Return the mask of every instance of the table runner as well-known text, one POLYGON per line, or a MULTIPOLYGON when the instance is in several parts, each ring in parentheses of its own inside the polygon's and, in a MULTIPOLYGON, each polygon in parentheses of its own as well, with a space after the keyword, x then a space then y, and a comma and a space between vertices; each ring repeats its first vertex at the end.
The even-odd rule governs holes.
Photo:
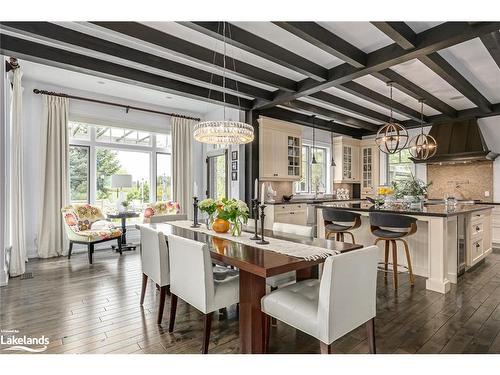
POLYGON ((168 224, 182 228, 230 240, 234 242, 254 247, 304 259, 308 261, 315 260, 322 258, 326 258, 331 255, 340 254, 339 251, 327 249, 321 247, 310 245, 306 245, 289 241, 267 237, 265 238, 270 243, 266 245, 259 244, 255 241, 250 239, 254 235, 251 233, 242 231, 241 236, 233 236, 229 233, 218 233, 212 230, 207 229, 204 224, 200 224, 200 227, 196 228, 191 227, 193 221, 171 221, 168 224))

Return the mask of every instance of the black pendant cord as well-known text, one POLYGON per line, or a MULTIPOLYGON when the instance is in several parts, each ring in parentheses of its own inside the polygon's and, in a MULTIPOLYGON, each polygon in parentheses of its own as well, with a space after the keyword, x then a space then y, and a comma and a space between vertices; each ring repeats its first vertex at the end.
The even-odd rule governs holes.
POLYGON ((260 221, 261 219, 261 239, 255 243, 259 244, 263 244, 261 245, 269 244, 269 242, 264 239, 264 220, 266 215, 265 215, 264 211, 266 207, 263 203, 259 206, 261 211, 260 221))
POLYGON ((332 124, 330 133, 331 137, 331 166, 336 166, 336 164, 334 160, 333 151, 333 139, 334 135, 333 130, 335 122, 332 120, 331 122, 332 124))
POLYGON ((422 136, 424 134, 423 129, 424 126, 423 125, 424 122, 423 117, 423 111, 424 99, 421 99, 419 100, 421 104, 421 113, 420 118, 421 132, 422 136))
POLYGON ((251 200, 252 204, 252 208, 254 215, 254 236, 249 239, 253 240, 259 240, 262 238, 258 235, 258 231, 259 211, 259 203, 258 199, 255 198, 251 200))
POLYGON ((393 86, 392 82, 388 82, 388 84, 390 87, 390 119, 390 123, 393 123, 393 110, 392 106, 393 96, 393 86))
POLYGON ((311 164, 317 164, 317 162, 315 156, 315 124, 314 119, 315 121, 315 116, 312 116, 313 133, 313 137, 312 154, 312 159, 311 164))

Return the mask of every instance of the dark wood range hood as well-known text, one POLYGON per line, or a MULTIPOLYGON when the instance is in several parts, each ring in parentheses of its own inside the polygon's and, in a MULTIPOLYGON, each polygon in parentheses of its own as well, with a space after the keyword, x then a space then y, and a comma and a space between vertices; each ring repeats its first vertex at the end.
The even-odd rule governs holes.
POLYGON ((499 155, 489 150, 484 140, 483 136, 476 119, 470 119, 454 122, 450 122, 433 125, 429 133, 435 138, 438 146, 436 154, 433 157, 426 160, 416 160, 412 159, 415 163, 434 164, 445 164, 493 160, 499 155))

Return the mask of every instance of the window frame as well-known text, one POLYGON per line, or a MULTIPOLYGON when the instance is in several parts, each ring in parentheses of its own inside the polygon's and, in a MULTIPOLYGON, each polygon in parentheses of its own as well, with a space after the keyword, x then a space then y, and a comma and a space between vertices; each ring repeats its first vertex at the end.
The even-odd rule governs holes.
MULTIPOLYGON (((90 151, 89 176, 89 203, 94 205, 97 200, 97 163, 96 156, 98 148, 103 148, 116 150, 141 152, 149 154, 150 182, 150 190, 148 198, 149 202, 155 202, 156 196, 157 164, 156 153, 173 154, 168 148, 168 142, 166 147, 157 147, 156 134, 171 136, 171 131, 162 133, 145 130, 133 129, 116 125, 112 125, 94 120, 84 120, 70 119, 68 125, 73 122, 83 123, 89 126, 89 139, 76 139, 69 137, 69 146, 80 146, 89 147, 90 151), (96 126, 115 128, 145 132, 149 132, 152 138, 151 142, 151 146, 104 142, 96 140, 96 126)), ((172 184, 174 177, 172 176, 172 184)))
MULTIPOLYGON (((302 165, 302 173, 306 173, 306 190, 297 190, 300 186, 300 181, 297 181, 294 185, 294 193, 299 194, 311 194, 316 193, 313 191, 312 180, 312 164, 311 164, 313 148, 312 143, 306 142, 303 141, 302 145, 301 154, 304 148, 308 149, 307 150, 306 155, 307 159, 305 164, 307 168, 307 171, 305 171, 302 165)), ((323 171, 325 175, 325 193, 330 193, 331 189, 330 185, 331 177, 331 168, 329 165, 329 161, 331 158, 331 147, 321 143, 313 145, 315 150, 320 149, 325 151, 325 157, 323 171)))
POLYGON ((391 185, 392 184, 390 170, 390 166, 393 165, 410 165, 411 167, 411 172, 414 176, 415 174, 415 164, 414 162, 410 160, 406 162, 401 162, 401 152, 408 149, 403 149, 397 153, 399 158, 399 162, 397 163, 391 163, 390 160, 390 156, 392 155, 387 154, 386 157, 386 177, 387 185, 391 185))
MULTIPOLYGON (((69 145, 70 149, 72 147, 86 148, 87 150, 87 203, 90 204, 90 192, 91 180, 90 176, 91 166, 91 149, 89 145, 79 145, 70 143, 69 145)), ((68 201, 73 202, 71 195, 71 176, 69 172, 69 181, 70 185, 69 190, 70 196, 68 201)))

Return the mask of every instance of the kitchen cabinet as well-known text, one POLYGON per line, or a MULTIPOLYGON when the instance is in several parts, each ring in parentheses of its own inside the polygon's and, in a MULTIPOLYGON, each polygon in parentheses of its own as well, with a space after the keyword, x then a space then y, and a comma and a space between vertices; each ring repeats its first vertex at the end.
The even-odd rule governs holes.
POLYGON ((335 137, 333 142, 334 152, 334 158, 336 165, 334 168, 334 183, 360 183, 360 140, 342 136, 340 137, 335 137))
POLYGON ((466 218, 466 226, 467 230, 466 235, 467 252, 466 257, 466 267, 469 268, 473 266, 486 257, 492 250, 492 216, 491 209, 469 214, 466 218))
POLYGON ((288 204, 273 204, 268 205, 265 209, 265 213, 266 215, 264 224, 266 229, 272 229, 273 223, 277 222, 282 223, 301 225, 307 225, 307 204, 303 203, 299 203, 295 204, 292 203, 288 204))
POLYGON ((380 165, 380 153, 378 148, 372 139, 362 140, 360 147, 360 171, 361 193, 362 200, 368 196, 372 196, 376 194, 376 191, 380 183, 379 173, 380 165))
POLYGON ((302 130, 300 126, 282 121, 260 116, 259 121, 259 129, 260 133, 259 140, 259 176, 261 181, 299 181, 301 176, 302 156, 301 150, 302 144, 302 130))

